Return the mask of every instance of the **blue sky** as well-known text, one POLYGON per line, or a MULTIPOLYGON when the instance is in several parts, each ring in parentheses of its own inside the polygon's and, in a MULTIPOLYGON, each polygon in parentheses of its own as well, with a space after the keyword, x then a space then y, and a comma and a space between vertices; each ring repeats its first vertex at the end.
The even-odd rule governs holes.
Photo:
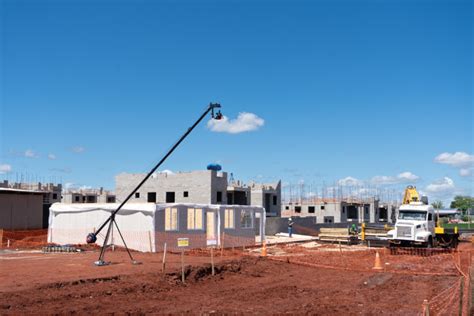
POLYGON ((30 179, 60 180, 77 185, 114 187, 114 175, 121 172, 146 172, 198 116, 209 102, 220 102, 229 121, 214 132, 204 121, 162 168, 177 171, 203 169, 210 162, 221 162, 225 170, 244 180, 271 181, 279 179, 286 183, 310 182, 317 186, 340 181, 400 188, 411 182, 432 196, 448 201, 455 193, 472 193, 473 143, 473 4, 470 0, 328 1, 19 1, 1 0, 0 178, 15 180, 17 174, 27 174, 30 179), (239 133, 227 133, 222 131, 246 131, 239 133))

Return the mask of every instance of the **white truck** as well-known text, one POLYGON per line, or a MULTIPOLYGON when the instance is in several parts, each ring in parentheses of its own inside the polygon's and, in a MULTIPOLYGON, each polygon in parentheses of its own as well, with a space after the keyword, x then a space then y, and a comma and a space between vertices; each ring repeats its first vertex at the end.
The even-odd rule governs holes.
POLYGON ((451 232, 441 227, 436 227, 436 220, 435 212, 433 207, 422 202, 411 202, 408 204, 402 204, 399 209, 398 217, 395 225, 395 229, 389 231, 387 234, 390 246, 421 246, 429 248, 434 247, 456 247, 459 235, 456 229, 451 232))

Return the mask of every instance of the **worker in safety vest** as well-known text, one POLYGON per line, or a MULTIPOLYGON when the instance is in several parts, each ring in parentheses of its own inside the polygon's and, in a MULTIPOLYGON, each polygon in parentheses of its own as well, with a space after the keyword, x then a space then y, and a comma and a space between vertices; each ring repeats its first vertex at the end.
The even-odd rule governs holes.
POLYGON ((288 221, 288 232, 290 239, 292 236, 292 232, 293 222, 291 216, 288 221))
POLYGON ((350 228, 350 234, 353 235, 357 235, 358 233, 358 229, 356 225, 357 224, 352 224, 350 228))

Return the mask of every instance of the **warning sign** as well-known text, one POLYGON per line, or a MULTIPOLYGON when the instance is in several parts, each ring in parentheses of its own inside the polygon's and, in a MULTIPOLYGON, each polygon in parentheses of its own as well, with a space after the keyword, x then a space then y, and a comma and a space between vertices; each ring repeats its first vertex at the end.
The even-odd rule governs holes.
POLYGON ((178 247, 189 247, 189 238, 178 238, 178 247))

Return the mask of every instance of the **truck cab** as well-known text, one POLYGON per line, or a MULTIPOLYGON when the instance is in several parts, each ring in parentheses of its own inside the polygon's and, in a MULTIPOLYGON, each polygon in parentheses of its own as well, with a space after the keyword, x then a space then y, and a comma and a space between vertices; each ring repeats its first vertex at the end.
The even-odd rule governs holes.
POLYGON ((435 218, 434 209, 431 205, 427 205, 421 202, 411 202, 408 204, 404 204, 400 206, 398 217, 395 225, 395 229, 389 231, 387 234, 390 245, 412 245, 410 246, 419 245, 431 248, 435 241, 435 218))

